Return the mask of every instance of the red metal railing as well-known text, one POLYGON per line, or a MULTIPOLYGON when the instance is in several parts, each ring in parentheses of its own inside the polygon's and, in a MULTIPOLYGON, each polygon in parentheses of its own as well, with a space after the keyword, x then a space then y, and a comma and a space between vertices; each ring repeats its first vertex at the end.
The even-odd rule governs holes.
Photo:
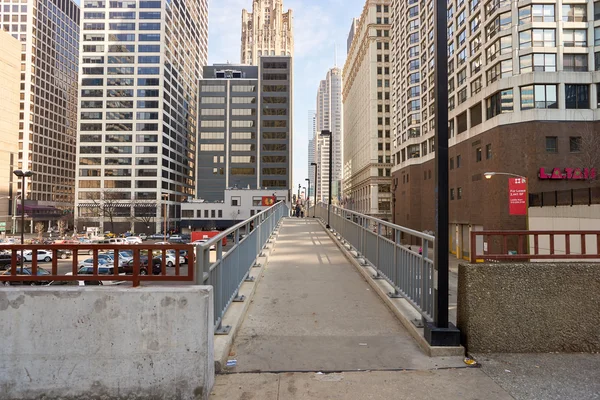
POLYGON ((600 231, 524 231, 472 231, 470 244, 471 262, 494 260, 524 260, 529 261, 533 259, 539 260, 546 259, 560 260, 579 259, 600 259, 600 231), (477 243, 477 237, 483 238, 483 246, 477 243), (574 245, 572 238, 578 238, 578 245, 574 245), (588 246, 591 242, 592 246, 588 246))
POLYGON ((0 282, 37 282, 60 281, 131 281, 134 287, 139 286, 141 281, 149 281, 194 282, 194 246, 182 244, 156 245, 132 244, 111 245, 107 244, 83 244, 79 245, 61 244, 53 244, 51 245, 16 245, 6 246, 3 250, 9 250, 12 254, 10 273, 0 273, 0 282), (72 250, 70 275, 58 274, 59 259, 58 250, 72 250), (106 264, 99 267, 113 267, 113 274, 98 274, 99 263, 97 254, 111 250, 115 256, 113 264, 106 264), (132 273, 124 275, 119 273, 123 270, 119 264, 121 257, 115 257, 122 250, 128 250, 133 252, 133 260, 132 273), (37 250, 44 250, 52 252, 52 259, 48 268, 50 275, 38 275, 38 268, 43 267, 37 259, 37 250), (79 261, 82 257, 81 251, 87 252, 84 258, 93 258, 93 274, 78 274, 79 266, 79 261), (27 267, 31 269, 31 275, 20 275, 20 264, 17 257, 23 251, 32 251, 32 260, 23 262, 27 267), (153 275, 153 261, 155 257, 160 257, 160 274, 153 275), (174 261, 172 269, 167 266, 167 250, 174 250, 174 261), (142 257, 148 257, 147 275, 140 274, 142 257), (187 251, 188 261, 186 268, 181 266, 180 259, 180 251, 187 251))

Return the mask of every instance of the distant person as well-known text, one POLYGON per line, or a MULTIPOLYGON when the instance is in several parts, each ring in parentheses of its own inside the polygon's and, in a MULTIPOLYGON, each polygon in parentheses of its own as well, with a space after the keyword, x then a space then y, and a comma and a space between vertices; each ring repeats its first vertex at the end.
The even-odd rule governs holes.
POLYGON ((419 247, 419 255, 422 255, 422 247, 419 247))
POLYGON ((295 212, 296 210, 296 217, 299 218, 300 216, 301 208, 300 204, 297 204, 296 207, 295 212))

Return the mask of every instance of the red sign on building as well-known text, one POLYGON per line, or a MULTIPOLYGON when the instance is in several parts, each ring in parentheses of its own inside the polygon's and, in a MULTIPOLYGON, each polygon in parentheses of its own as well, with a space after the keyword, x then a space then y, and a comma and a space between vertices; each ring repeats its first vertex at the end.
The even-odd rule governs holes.
POLYGON ((558 168, 553 168, 550 172, 546 172, 545 168, 541 167, 539 171, 539 179, 566 180, 581 180, 596 179, 596 168, 587 169, 589 168, 566 168, 562 169, 558 168))
POLYGON ((527 215, 527 180, 523 178, 509 178, 509 215, 527 215))
POLYGON ((276 201, 276 197, 272 196, 263 196, 262 199, 262 206, 270 206, 274 205, 276 201))

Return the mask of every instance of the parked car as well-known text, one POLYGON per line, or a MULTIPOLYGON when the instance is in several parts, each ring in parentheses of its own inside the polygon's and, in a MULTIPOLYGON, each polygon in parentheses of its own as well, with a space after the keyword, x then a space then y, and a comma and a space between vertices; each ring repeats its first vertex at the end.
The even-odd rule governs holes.
MULTIPOLYGON (((180 264, 184 264, 187 263, 187 252, 183 250, 179 250, 179 262, 180 264)), ((167 254, 171 256, 175 257, 176 253, 176 250, 167 250, 167 254)))
MULTIPOLYGON (((200 239, 202 240, 197 240, 189 244, 196 245, 201 245, 206 243, 209 241, 206 239, 200 239)), ((211 245, 209 250, 215 250, 216 248, 214 244, 212 245, 211 245)))
MULTIPOLYGON (((9 282, 9 281, 2 282, 5 286, 16 285, 47 285, 52 281, 48 280, 49 281, 13 281, 9 282)), ((21 271, 19 268, 18 271, 19 275, 33 276, 32 267, 24 267, 21 275, 21 271)), ((52 275, 51 273, 43 268, 38 267, 36 276, 52 275)), ((2 275, 11 275, 11 270, 7 270, 2 273, 2 275)))
POLYGON ((154 240, 158 240, 162 239, 166 237, 167 239, 169 238, 169 234, 166 235, 166 236, 162 233, 161 232, 157 232, 157 233, 151 235, 147 238, 154 240))
MULTIPOLYGON (((52 261, 52 253, 51 251, 43 250, 37 250, 36 253, 36 258, 38 262, 41 261, 48 262, 52 261)), ((33 254, 31 250, 27 250, 29 251, 24 251, 23 254, 24 261, 29 262, 33 261, 33 254)))
POLYGON ((144 241, 148 239, 147 235, 145 233, 141 233, 138 235, 141 240, 144 241))
MULTIPOLYGON (((12 256, 11 252, 2 252, 2 254, 0 254, 0 270, 6 270, 11 268, 12 260, 12 256)), ((17 253, 17 265, 20 265, 20 258, 21 258, 19 253, 17 253)))
MULTIPOLYGON (((114 267, 108 266, 102 265, 104 266, 98 266, 98 275, 114 275, 114 267)), ((77 273, 79 275, 93 275, 93 266, 84 266, 79 269, 77 273)), ((98 285, 116 285, 120 284, 125 281, 96 281, 98 285)), ((88 281, 82 280, 78 281, 80 286, 85 285, 94 284, 94 281, 88 281)), ((119 268, 119 275, 125 275, 122 269, 123 268, 119 268)), ((72 271, 64 275, 73 276, 72 271)))
MULTIPOLYGON (((80 268, 89 267, 93 268, 94 264, 94 260, 93 258, 89 258, 79 262, 78 267, 80 268)), ((97 261, 99 267, 102 266, 113 266, 113 261, 112 259, 102 258, 99 257, 97 261)))
POLYGON ((141 237, 137 236, 130 236, 125 239, 127 244, 142 244, 142 240, 141 237))
POLYGON ((57 250, 57 257, 61 259, 66 259, 72 257, 73 254, 71 250, 65 249, 59 249, 61 250, 57 250))
POLYGON ((104 237, 107 238, 115 238, 116 236, 115 234, 110 231, 105 231, 104 233, 104 237))
POLYGON ((171 235, 169 239, 170 242, 175 243, 182 242, 183 239, 181 235, 175 234, 176 235, 171 235))
MULTIPOLYGON (((152 262, 152 274, 157 275, 162 272, 162 262, 161 258, 157 257, 153 257, 152 262)), ((148 275, 148 257, 140 257, 140 265, 139 275, 148 275)), ((132 259, 123 265, 123 271, 127 274, 133 274, 134 260, 132 259)))
MULTIPOLYGON (((132 259, 133 259, 133 252, 124 250, 118 252, 118 255, 119 265, 122 265, 132 259)), ((101 254, 104 255, 111 257, 114 261, 115 256, 113 251, 107 251, 101 254)))

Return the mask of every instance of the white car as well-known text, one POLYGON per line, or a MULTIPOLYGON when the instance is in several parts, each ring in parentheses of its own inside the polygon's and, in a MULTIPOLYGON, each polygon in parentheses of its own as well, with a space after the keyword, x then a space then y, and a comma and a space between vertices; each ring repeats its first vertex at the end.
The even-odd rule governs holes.
POLYGON ((142 241, 147 240, 147 235, 145 233, 141 233, 140 232, 139 237, 142 241))
MULTIPOLYGON (((36 258, 38 262, 41 261, 48 262, 52 261, 52 253, 51 251, 43 250, 37 250, 37 253, 36 258)), ((31 250, 23 252, 23 257, 24 261, 29 262, 31 262, 33 258, 33 254, 31 250)))
MULTIPOLYGON (((197 240, 189 244, 194 245, 202 245, 208 242, 208 240, 206 239, 200 239, 202 240, 197 240)), ((214 244, 212 245, 211 245, 209 250, 215 250, 216 248, 214 244)))
MULTIPOLYGON (((93 268, 94 264, 94 262, 93 258, 89 258, 80 262, 78 265, 79 268, 93 268)), ((98 267, 106 267, 113 266, 114 262, 113 261, 106 258, 98 258, 98 267)))
POLYGON ((142 238, 137 236, 132 236, 125 238, 125 240, 127 243, 128 244, 142 244, 142 238))
MULTIPOLYGON (((98 275, 112 275, 114 272, 114 268, 111 266, 98 266, 98 275)), ((93 275, 93 266, 83 266, 78 271, 78 275, 93 275)), ((99 281, 99 285, 119 285, 125 281, 99 281)), ((79 282, 79 286, 84 286, 86 281, 82 280, 77 282, 79 282)), ((64 275, 74 275, 70 272, 64 275)), ((119 275, 125 275, 125 273, 119 273, 119 275)))

